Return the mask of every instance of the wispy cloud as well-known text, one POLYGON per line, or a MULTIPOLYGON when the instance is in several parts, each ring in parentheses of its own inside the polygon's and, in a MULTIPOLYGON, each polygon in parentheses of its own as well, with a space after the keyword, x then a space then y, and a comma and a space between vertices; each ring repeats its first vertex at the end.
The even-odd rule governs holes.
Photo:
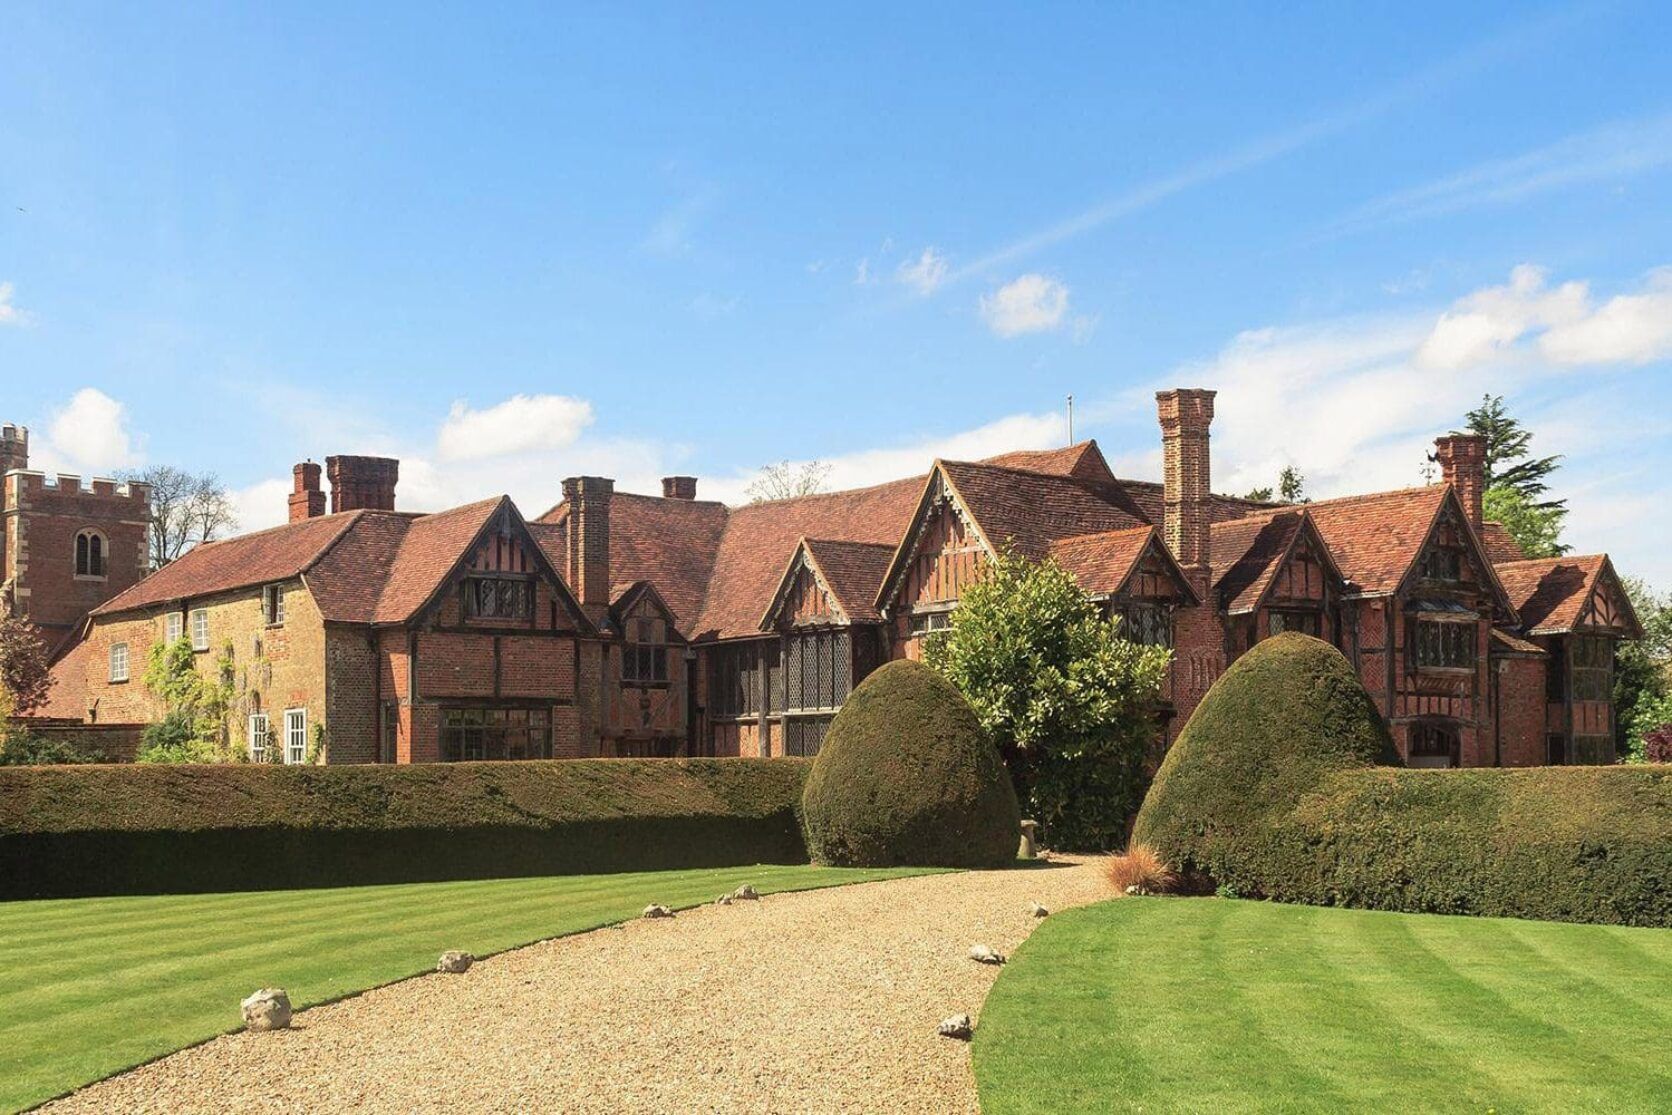
POLYGON ((557 395, 517 395, 482 410, 472 409, 463 399, 454 403, 438 434, 438 456, 445 461, 486 459, 531 451, 570 447, 594 420, 593 408, 587 400, 557 395))
POLYGON ((33 316, 15 305, 13 301, 15 293, 14 283, 9 282, 0 282, 0 326, 20 326, 28 324, 33 316))
POLYGON ((1515 156, 1491 160, 1422 185, 1386 194, 1363 204, 1327 227, 1325 234, 1345 235, 1376 227, 1520 201, 1532 195, 1595 182, 1612 181, 1672 165, 1672 115, 1615 122, 1515 156))
POLYGON ((1428 96, 1456 82, 1546 42, 1589 14, 1589 5, 1545 15, 1425 68, 1368 97, 1337 108, 1287 130, 1271 133, 1142 183, 1045 228, 1023 236, 968 263, 946 277, 950 284, 981 275, 1149 208, 1177 194, 1268 163, 1371 120, 1405 104, 1428 96))
POLYGON ((933 293, 945 279, 948 268, 947 259, 932 246, 928 246, 917 258, 903 261, 896 270, 896 279, 920 295, 926 296, 933 293))

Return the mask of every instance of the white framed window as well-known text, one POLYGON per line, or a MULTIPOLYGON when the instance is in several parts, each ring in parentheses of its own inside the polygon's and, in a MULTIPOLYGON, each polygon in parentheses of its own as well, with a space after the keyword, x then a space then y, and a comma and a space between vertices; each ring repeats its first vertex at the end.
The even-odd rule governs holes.
POLYGON ((270 626, 276 626, 283 625, 285 621, 285 599, 282 585, 275 584, 265 586, 263 592, 263 606, 265 622, 270 626))
POLYGON ((251 714, 248 721, 248 749, 249 757, 252 762, 263 763, 268 761, 269 751, 269 720, 265 713, 251 714))
POLYGON ((165 644, 171 644, 180 639, 183 633, 183 614, 177 611, 171 611, 164 616, 164 638, 165 644))
POLYGON ((129 681, 129 648, 127 642, 119 642, 111 645, 109 655, 109 681, 113 683, 129 681))
POLYGON ((200 608, 192 611, 190 615, 191 644, 194 651, 205 651, 209 649, 209 619, 207 609, 200 608))
POLYGON ((289 764, 301 764, 306 761, 307 749, 307 717, 305 708, 287 709, 284 714, 284 763, 289 764))

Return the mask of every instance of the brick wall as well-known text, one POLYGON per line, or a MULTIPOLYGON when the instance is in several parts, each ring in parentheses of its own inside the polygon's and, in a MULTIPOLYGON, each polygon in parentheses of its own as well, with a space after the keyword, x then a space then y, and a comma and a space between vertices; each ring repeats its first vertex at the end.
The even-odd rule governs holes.
POLYGON ((53 485, 39 472, 14 472, 4 477, 4 558, 0 581, 13 581, 13 604, 46 632, 49 644, 67 636, 89 610, 141 580, 147 568, 149 494, 144 485, 118 485, 112 480, 96 479, 84 486, 78 476, 59 476, 53 485), (103 576, 76 575, 76 535, 87 529, 98 531, 103 541, 106 571, 103 576))
POLYGON ((325 629, 327 747, 325 756, 330 763, 371 763, 379 760, 379 661, 374 637, 365 628, 330 625, 325 629))
POLYGON ((1498 728, 1502 766, 1541 766, 1546 760, 1544 724, 1545 707, 1546 660, 1532 657, 1501 658, 1498 663, 1498 728))

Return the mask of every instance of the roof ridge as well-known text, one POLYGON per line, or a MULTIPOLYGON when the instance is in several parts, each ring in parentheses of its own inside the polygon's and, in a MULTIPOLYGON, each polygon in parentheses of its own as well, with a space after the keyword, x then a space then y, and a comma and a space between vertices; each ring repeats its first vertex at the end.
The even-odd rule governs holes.
POLYGON ((823 492, 816 492, 737 505, 722 504, 731 514, 755 508, 770 507, 781 507, 787 505, 852 495, 869 492, 899 484, 912 483, 916 484, 926 481, 928 474, 924 473, 885 481, 863 487, 839 489, 823 492))
POLYGON ((1100 538, 1116 535, 1123 535, 1141 531, 1146 532, 1152 532, 1159 529, 1153 524, 1144 523, 1131 526, 1100 531, 1093 531, 1075 535, 1065 536, 1051 540, 1049 545, 1056 546, 1089 539, 1100 538))

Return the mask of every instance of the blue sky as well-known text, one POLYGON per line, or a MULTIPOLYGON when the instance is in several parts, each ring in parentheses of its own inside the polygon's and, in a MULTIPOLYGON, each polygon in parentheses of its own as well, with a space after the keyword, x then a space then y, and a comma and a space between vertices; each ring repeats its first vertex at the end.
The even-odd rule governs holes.
POLYGON ((429 508, 508 490, 531 515, 556 500, 561 476, 598 471, 641 491, 670 471, 699 474, 704 494, 733 497, 764 462, 822 457, 843 485, 920 472, 929 460, 1061 442, 1063 397, 1125 475, 1159 473, 1152 390, 1173 384, 1219 387, 1215 486, 1242 491, 1295 463, 1318 496, 1421 482, 1423 448, 1489 390, 1532 424, 1540 450, 1568 455, 1557 489, 1574 503, 1568 541, 1672 588, 1672 88, 1665 62, 1672 6, 1626 2, 1582 5, 1203 6, 1190 12, 1086 6, 833 6, 821 14, 686 8, 369 5, 286 9, 5 4, 0 42, 0 417, 32 427, 38 466, 98 474, 153 461, 215 471, 235 490, 246 527, 279 519, 291 462, 358 450, 402 457, 401 504, 429 508))

